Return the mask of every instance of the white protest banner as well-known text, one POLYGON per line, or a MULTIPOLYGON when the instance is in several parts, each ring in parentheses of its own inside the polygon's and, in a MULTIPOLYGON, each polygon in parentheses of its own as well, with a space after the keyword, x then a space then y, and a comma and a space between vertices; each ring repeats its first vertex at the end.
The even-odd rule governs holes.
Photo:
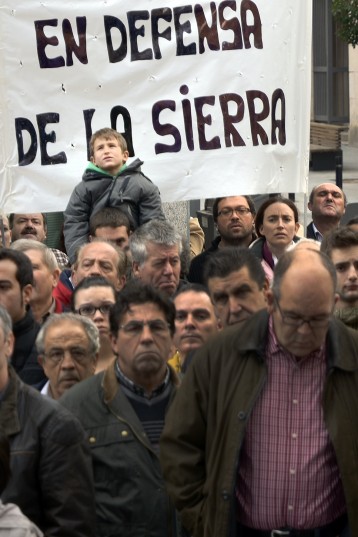
POLYGON ((30 0, 4 0, 0 12, 2 44, 0 55, 1 97, 0 101, 1 163, 0 201, 2 210, 29 212, 63 210, 75 185, 80 181, 88 158, 88 143, 91 133, 110 125, 126 135, 132 154, 144 161, 142 171, 158 185, 164 201, 184 200, 238 194, 305 191, 308 165, 311 53, 311 0, 230 0, 194 3, 180 1, 165 3, 160 0, 106 0, 99 2, 60 0, 37 2, 30 0))

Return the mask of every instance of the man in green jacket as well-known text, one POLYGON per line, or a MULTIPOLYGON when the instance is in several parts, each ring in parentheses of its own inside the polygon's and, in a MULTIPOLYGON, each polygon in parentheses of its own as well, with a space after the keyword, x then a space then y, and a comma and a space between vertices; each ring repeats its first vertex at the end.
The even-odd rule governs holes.
POLYGON ((59 401, 77 416, 86 432, 91 451, 94 474, 96 511, 96 537, 128 536, 145 537, 171 537, 174 529, 174 510, 170 508, 159 461, 159 438, 163 427, 166 410, 174 394, 177 377, 167 363, 172 346, 172 337, 174 330, 175 307, 170 299, 150 286, 134 281, 127 284, 120 294, 110 314, 110 326, 113 350, 118 358, 105 371, 79 383, 66 392, 59 401))
POLYGON ((276 536, 333 537, 346 535, 348 519, 351 535, 358 535, 358 334, 332 317, 335 302, 336 275, 334 267, 325 255, 313 250, 293 250, 282 257, 276 267, 273 287, 267 292, 268 312, 260 311, 243 324, 226 330, 213 342, 201 349, 186 376, 168 413, 161 441, 161 462, 169 493, 181 515, 184 525, 193 537, 267 537, 276 536))

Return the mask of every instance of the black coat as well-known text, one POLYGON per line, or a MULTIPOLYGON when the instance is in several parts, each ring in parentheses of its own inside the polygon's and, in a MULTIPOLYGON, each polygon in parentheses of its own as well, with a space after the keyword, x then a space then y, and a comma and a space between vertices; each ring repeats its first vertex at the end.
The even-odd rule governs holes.
POLYGON ((5 434, 9 437, 11 450, 11 468, 12 476, 1 497, 4 503, 12 502, 18 505, 26 516, 31 520, 49 537, 93 537, 95 520, 94 493, 90 454, 83 430, 76 418, 55 401, 42 395, 21 381, 10 366, 10 380, 0 404, 0 424, 5 434))

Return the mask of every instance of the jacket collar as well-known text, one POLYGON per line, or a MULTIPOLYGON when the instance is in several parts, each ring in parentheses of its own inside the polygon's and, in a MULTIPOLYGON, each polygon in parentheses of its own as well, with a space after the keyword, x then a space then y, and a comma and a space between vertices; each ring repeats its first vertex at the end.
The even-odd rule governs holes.
MULTIPOLYGON (((104 401, 107 405, 111 403, 115 398, 120 387, 120 384, 117 378, 115 371, 115 360, 105 371, 103 376, 102 383, 103 390, 104 394, 104 401)), ((173 368, 169 365, 170 371, 170 381, 174 386, 178 386, 180 381, 178 376, 175 372, 173 368)))
MULTIPOLYGON (((337 368, 349 371, 354 371, 358 369, 358 332, 345 326, 341 321, 333 318, 330 322, 326 339, 326 360, 328 369, 337 368)), ((264 360, 266 343, 268 335, 268 326, 269 314, 265 309, 255 314, 245 324, 245 341, 240 346, 240 336, 241 330, 237 332, 238 347, 240 347, 244 353, 249 352, 255 352, 259 359, 264 360)), ((232 326, 232 331, 236 328, 232 326)))

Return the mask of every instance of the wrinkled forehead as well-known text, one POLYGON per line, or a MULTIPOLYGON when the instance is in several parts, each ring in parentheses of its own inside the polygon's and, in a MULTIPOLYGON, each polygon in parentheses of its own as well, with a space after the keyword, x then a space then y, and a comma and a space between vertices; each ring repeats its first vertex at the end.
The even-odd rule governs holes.
POLYGON ((162 259, 170 257, 179 257, 179 244, 175 244, 171 245, 161 244, 153 242, 148 242, 146 245, 147 259, 151 258, 162 259))

